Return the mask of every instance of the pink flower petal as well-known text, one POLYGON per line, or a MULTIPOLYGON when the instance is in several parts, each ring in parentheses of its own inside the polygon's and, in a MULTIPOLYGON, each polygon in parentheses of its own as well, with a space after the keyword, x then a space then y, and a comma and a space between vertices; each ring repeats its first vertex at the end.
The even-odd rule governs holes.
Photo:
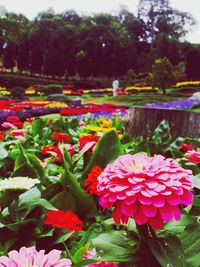
POLYGON ((177 195, 173 194, 171 195, 166 197, 167 202, 172 205, 178 205, 180 202, 180 197, 177 195))
POLYGON ((145 205, 149 205, 152 204, 152 198, 149 198, 144 196, 140 194, 138 197, 138 199, 140 202, 141 203, 145 205))
POLYGON ((115 207, 113 217, 114 221, 116 224, 120 224, 122 214, 121 213, 121 204, 118 203, 115 207))
POLYGON ((168 222, 172 220, 173 218, 172 209, 171 211, 170 206, 166 205, 160 208, 159 209, 160 214, 163 220, 164 221, 168 222))
POLYGON ((132 217, 133 214, 133 210, 136 210, 137 206, 136 205, 130 206, 128 206, 124 204, 121 205, 121 210, 122 214, 127 216, 132 217))
POLYGON ((187 205, 187 206, 192 204, 193 200, 193 195, 190 191, 186 191, 185 188, 183 191, 183 195, 181 197, 181 204, 186 205, 187 205))
POLYGON ((165 198, 162 196, 157 196, 152 198, 152 203, 155 207, 160 208, 158 207, 163 207, 164 206, 166 202, 165 203, 165 198))
POLYGON ((178 222, 181 218, 181 215, 180 210, 178 206, 171 206, 171 209, 174 217, 178 222))
POLYGON ((145 216, 150 217, 155 217, 157 212, 157 208, 151 205, 145 206, 146 205, 142 205, 142 210, 145 216))
POLYGON ((160 215, 159 212, 158 212, 156 216, 157 217, 152 218, 148 218, 148 225, 149 223, 151 227, 155 230, 161 229, 163 226, 163 220, 160 215))
POLYGON ((147 223, 147 218, 143 213, 141 210, 142 209, 138 209, 136 213, 135 213, 133 217, 137 224, 141 225, 147 223))

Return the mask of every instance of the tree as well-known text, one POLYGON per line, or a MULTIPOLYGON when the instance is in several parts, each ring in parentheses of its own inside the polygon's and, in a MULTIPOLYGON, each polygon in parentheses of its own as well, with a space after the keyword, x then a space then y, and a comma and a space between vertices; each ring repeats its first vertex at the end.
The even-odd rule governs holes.
POLYGON ((186 71, 186 75, 189 80, 196 80, 200 79, 200 48, 196 47, 192 47, 194 48, 190 48, 186 55, 186 60, 185 65, 186 71))
POLYGON ((25 35, 20 41, 18 51, 17 65, 18 69, 23 71, 24 70, 29 70, 30 55, 30 51, 29 42, 27 35, 25 35))
POLYGON ((179 39, 180 37, 184 37, 186 33, 190 30, 190 27, 194 25, 194 20, 190 14, 186 12, 182 12, 172 8, 170 5, 169 0, 140 0, 138 7, 138 17, 144 21, 146 25, 147 39, 153 43, 159 33, 161 32, 165 33, 168 37, 179 39))
POLYGON ((162 58, 156 59, 152 66, 152 72, 149 76, 150 83, 152 86, 153 87, 157 87, 163 90, 163 93, 165 96, 166 92, 166 88, 170 87, 174 84, 175 80, 175 74, 174 69, 172 65, 169 60, 166 57, 162 58))
POLYGON ((162 34, 159 34, 158 38, 154 46, 153 52, 154 56, 154 58, 160 58, 167 57, 170 61, 172 64, 176 65, 178 64, 180 60, 180 56, 178 43, 177 40, 172 39, 168 37, 165 33, 160 33, 162 34))

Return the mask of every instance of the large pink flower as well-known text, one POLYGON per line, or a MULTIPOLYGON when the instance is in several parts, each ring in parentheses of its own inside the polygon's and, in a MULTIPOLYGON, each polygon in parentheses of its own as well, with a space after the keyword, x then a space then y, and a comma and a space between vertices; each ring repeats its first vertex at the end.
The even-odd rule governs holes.
POLYGON ((189 152, 188 150, 186 154, 185 152, 185 156, 187 157, 187 160, 196 164, 200 164, 200 152, 193 150, 189 150, 189 152))
POLYGON ((169 222, 174 218, 179 221, 181 217, 179 206, 177 205, 190 205, 193 200, 193 194, 189 191, 192 187, 192 183, 189 179, 192 174, 190 170, 183 169, 178 163, 167 157, 167 159, 160 155, 149 157, 144 154, 129 155, 129 154, 121 156, 112 163, 107 166, 98 178, 98 184, 97 189, 100 198, 99 202, 102 207, 107 208, 114 206, 114 221, 117 223, 127 223, 129 218, 133 217, 137 224, 150 224, 154 229, 158 229, 162 227, 164 222, 169 222))
POLYGON ((53 250, 47 254, 45 256, 45 251, 40 249, 39 253, 35 248, 36 247, 25 248, 27 247, 23 247, 18 251, 14 250, 8 253, 8 257, 6 256, 1 256, 0 259, 0 267, 52 267, 70 267, 72 264, 70 260, 68 259, 60 259, 60 257, 61 251, 57 250, 53 250))

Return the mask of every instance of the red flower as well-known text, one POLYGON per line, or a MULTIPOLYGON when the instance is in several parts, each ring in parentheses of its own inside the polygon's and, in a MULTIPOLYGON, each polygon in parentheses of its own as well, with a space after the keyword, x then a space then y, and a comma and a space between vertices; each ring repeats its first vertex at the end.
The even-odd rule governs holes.
POLYGON ((74 145, 73 144, 69 144, 67 149, 70 154, 73 155, 75 152, 74 145))
POLYGON ((91 170, 91 171, 86 179, 84 183, 84 185, 86 188, 86 192, 90 193, 92 195, 98 195, 97 187, 98 183, 97 177, 102 173, 103 169, 102 170, 99 166, 95 165, 91 170))
POLYGON ((32 123, 34 120, 34 118, 27 118, 26 121, 30 123, 32 123))
POLYGON ((185 155, 187 159, 187 161, 189 161, 195 164, 199 164, 200 166, 200 152, 193 150, 189 150, 185 155))
POLYGON ((83 226, 83 222, 73 213, 69 210, 68 211, 58 210, 51 210, 46 212, 46 219, 44 222, 44 224, 53 226, 54 227, 70 230, 72 230, 76 232, 81 231, 83 226))
POLYGON ((8 121, 6 122, 13 122, 11 123, 16 122, 20 121, 19 117, 17 116, 8 116, 6 120, 8 121))
POLYGON ((84 136, 80 138, 79 139, 79 151, 89 142, 94 142, 94 143, 90 148, 90 150, 93 150, 94 147, 98 141, 100 137, 96 135, 92 134, 91 134, 84 136))
POLYGON ((48 125, 54 124, 53 123, 53 121, 52 120, 48 120, 48 125))
POLYGON ((0 134, 0 141, 4 139, 4 135, 2 134, 0 134))
POLYGON ((42 146, 41 153, 42 154, 47 155, 51 155, 55 156, 54 160, 54 164, 55 163, 62 160, 63 158, 62 153, 59 147, 55 146, 44 146, 43 148, 42 146))
POLYGON ((182 143, 179 149, 179 151, 184 153, 188 151, 193 150, 193 148, 190 144, 182 143))
POLYGON ((20 121, 16 121, 18 122, 12 122, 14 123, 12 124, 18 128, 23 128, 24 123, 20 121))
POLYGON ((55 141, 62 142, 69 142, 70 141, 70 137, 67 133, 63 133, 55 132, 53 136, 53 140, 55 141))

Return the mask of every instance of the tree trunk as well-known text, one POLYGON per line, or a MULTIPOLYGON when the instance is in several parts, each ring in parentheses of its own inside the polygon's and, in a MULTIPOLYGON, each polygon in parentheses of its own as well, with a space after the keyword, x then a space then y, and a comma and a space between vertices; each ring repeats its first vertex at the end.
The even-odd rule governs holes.
POLYGON ((161 88, 163 89, 163 95, 166 95, 166 88, 165 87, 161 88))
POLYGON ((154 130, 162 120, 167 120, 170 126, 172 138, 174 141, 178 137, 187 137, 200 138, 200 113, 196 112, 188 111, 177 110, 159 109, 152 108, 136 107, 130 107, 128 115, 126 121, 126 130, 130 133, 132 137, 142 136, 146 137, 148 130, 154 131, 154 130))

